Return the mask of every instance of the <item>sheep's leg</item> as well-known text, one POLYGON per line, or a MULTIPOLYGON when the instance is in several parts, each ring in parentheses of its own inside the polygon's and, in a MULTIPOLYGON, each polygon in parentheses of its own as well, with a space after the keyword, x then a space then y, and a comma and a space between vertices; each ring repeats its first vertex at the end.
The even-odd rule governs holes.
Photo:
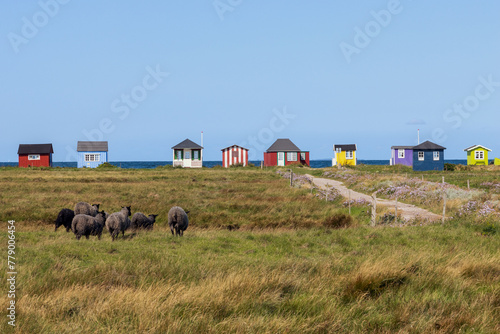
POLYGON ((89 234, 86 234, 85 236, 88 241, 89 238, 89 234))

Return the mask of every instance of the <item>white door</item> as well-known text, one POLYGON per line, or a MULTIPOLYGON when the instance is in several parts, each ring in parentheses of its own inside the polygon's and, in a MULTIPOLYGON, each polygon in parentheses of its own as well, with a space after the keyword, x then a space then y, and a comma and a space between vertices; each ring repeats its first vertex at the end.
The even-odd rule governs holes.
POLYGON ((277 154, 278 166, 285 166, 285 153, 283 152, 278 152, 277 154))
POLYGON ((185 150, 184 152, 184 156, 183 167, 191 167, 191 150, 185 150))

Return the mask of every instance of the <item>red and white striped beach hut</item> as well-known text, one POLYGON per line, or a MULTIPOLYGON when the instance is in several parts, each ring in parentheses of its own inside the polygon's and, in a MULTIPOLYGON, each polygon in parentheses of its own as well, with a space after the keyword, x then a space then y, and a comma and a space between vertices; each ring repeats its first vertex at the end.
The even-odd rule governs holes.
POLYGON ((243 166, 248 166, 248 149, 242 147, 237 145, 232 145, 221 150, 222 152, 222 166, 226 168, 230 167, 232 165, 236 165, 240 164, 243 166))

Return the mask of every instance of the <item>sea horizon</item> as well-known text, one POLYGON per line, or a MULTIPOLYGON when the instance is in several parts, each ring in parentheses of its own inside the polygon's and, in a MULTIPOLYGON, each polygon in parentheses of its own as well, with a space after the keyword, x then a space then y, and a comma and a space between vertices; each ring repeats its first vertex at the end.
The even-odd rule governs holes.
MULTIPOLYGON (((109 163, 118 167, 126 169, 152 169, 161 166, 172 165, 172 161, 110 161, 109 163)), ((324 168, 332 166, 332 159, 321 159, 319 160, 310 160, 310 168, 324 168)), ((389 165, 391 160, 364 160, 358 159, 358 164, 373 165, 389 165)), ((68 162, 53 162, 52 167, 73 168, 77 167, 77 161, 70 161, 68 162)), ((203 161, 203 167, 211 168, 217 166, 222 166, 222 160, 215 160, 213 161, 203 161)), ((450 159, 443 161, 446 163, 467 165, 467 159, 450 159)), ((18 166, 18 161, 14 162, 0 162, 0 167, 14 167, 18 166)), ((259 167, 261 161, 248 161, 259 167)))

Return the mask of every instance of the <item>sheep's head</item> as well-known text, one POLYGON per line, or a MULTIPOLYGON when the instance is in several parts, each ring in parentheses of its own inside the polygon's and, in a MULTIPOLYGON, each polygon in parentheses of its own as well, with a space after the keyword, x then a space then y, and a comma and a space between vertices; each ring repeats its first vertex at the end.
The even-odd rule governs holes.
POLYGON ((128 216, 131 216, 131 206, 127 206, 122 208, 123 209, 127 209, 128 213, 128 216))
POLYGON ((92 204, 92 205, 96 210, 100 210, 99 209, 100 204, 92 204))

